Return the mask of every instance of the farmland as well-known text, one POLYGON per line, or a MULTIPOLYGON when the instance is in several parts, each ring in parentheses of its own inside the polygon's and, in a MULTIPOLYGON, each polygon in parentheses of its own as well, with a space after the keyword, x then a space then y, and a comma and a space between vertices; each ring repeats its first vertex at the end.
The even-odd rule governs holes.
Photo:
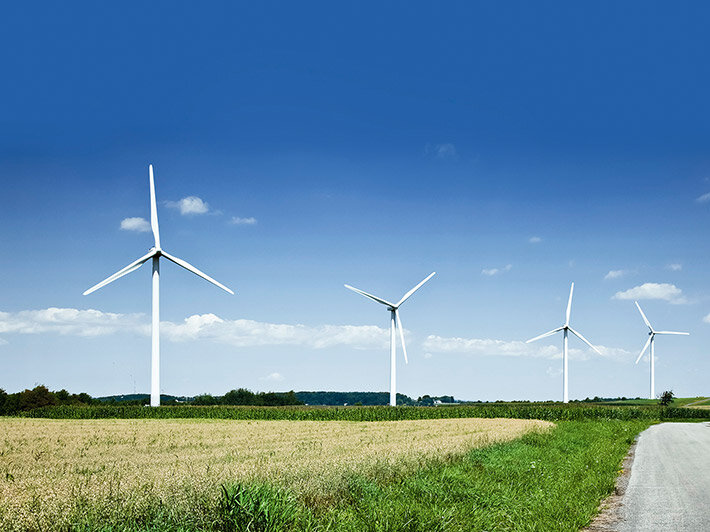
POLYGON ((415 407, 279 407, 182 407, 58 406, 30 410, 21 417, 0 417, 0 529, 41 530, 56 528, 95 530, 576 530, 590 522, 600 500, 612 490, 621 460, 638 432, 662 419, 710 418, 710 410, 649 406, 601 406, 546 404, 492 404, 475 406, 415 407))
MULTIPOLYGON (((178 514, 203 514, 203 508, 217 507, 220 485, 229 482, 260 483, 288 489, 304 500, 325 500, 345 489, 347 479, 356 474, 371 478, 393 473, 406 474, 435 459, 459 457, 471 449, 511 440, 531 431, 548 431, 553 424, 544 421, 501 419, 457 419, 381 422, 322 422, 191 420, 49 420, 6 418, 0 420, 0 452, 4 481, 0 483, 1 525, 2 530, 62 527, 83 519, 120 522, 128 515, 138 517, 158 501, 178 514)), ((209 520, 206 516, 198 525, 207 527, 209 520)))

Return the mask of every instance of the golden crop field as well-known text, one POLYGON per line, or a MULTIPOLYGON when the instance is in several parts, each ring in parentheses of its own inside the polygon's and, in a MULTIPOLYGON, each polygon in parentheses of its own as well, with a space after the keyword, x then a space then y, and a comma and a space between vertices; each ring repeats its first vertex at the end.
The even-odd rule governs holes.
POLYGON ((552 423, 535 420, 495 419, 445 419, 369 422, 333 421, 277 421, 189 420, 59 420, 0 418, 0 526, 1 530, 56 529, 66 527, 80 514, 90 512, 98 519, 119 522, 121 514, 139 515, 147 507, 158 504, 173 512, 199 512, 216 504, 221 483, 237 481, 262 481, 289 488, 301 496, 315 500, 336 496, 353 473, 375 476, 409 471, 431 460, 458 456, 472 448, 514 439, 529 431, 546 430, 552 423))

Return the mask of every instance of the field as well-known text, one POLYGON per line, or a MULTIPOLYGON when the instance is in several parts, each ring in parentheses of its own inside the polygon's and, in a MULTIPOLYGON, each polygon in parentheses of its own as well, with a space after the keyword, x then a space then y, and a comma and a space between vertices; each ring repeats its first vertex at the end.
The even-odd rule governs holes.
POLYGON ((359 531, 578 530, 590 522, 602 498, 611 492, 623 458, 638 432, 660 420, 710 419, 710 410, 649 406, 604 406, 545 404, 491 404, 474 406, 420 407, 277 407, 163 407, 159 409, 113 406, 40 408, 21 416, 0 418, 0 530, 140 530, 359 531))
MULTIPOLYGON (((311 421, 137 420, 52 420, 0 418, 0 461, 5 479, 0 485, 0 529, 12 530, 64 528, 79 521, 121 522, 124 515, 136 516, 159 501, 176 514, 204 514, 204 508, 217 507, 221 484, 230 482, 267 484, 287 489, 303 500, 326 501, 345 489, 347 480, 354 475, 376 478, 394 471, 403 475, 434 459, 458 457, 474 448, 515 439, 528 432, 549 430, 552 424, 544 421, 503 419, 455 419, 381 422, 311 421)), ((209 525, 209 515, 204 515, 200 527, 209 525)))
MULTIPOLYGON (((674 398, 670 404, 674 407, 687 407, 692 406, 710 401, 710 398, 700 397, 692 397, 690 398, 674 398)), ((658 404, 658 399, 628 399, 626 400, 604 401, 600 404, 617 405, 654 405, 658 404)))

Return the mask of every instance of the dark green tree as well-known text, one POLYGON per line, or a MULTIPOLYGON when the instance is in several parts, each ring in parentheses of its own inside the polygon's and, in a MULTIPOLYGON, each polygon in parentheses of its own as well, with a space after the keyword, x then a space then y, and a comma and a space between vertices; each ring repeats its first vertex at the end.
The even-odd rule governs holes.
POLYGON ((668 406, 672 403, 674 396, 674 394, 672 390, 667 390, 662 393, 659 400, 659 404, 663 406, 668 406))

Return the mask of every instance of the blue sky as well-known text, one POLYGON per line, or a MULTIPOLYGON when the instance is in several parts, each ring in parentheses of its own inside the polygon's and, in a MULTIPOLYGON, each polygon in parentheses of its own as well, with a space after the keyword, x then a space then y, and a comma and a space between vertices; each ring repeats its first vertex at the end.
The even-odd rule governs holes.
POLYGON ((2 6, 0 44, 5 82, 1 85, 0 174, 4 200, 0 216, 0 329, 1 387, 13 392, 39 383, 98 395, 149 391, 150 272, 147 266, 87 297, 81 292, 148 251, 153 239, 134 218, 149 218, 147 164, 154 164, 163 247, 236 290, 232 297, 168 262, 162 267, 162 392, 174 394, 221 393, 240 386, 256 390, 388 390, 388 316, 385 309, 344 289, 343 282, 393 300, 434 270, 439 273, 401 308, 411 363, 399 359, 399 391, 413 396, 444 393, 470 399, 558 399, 561 394, 560 337, 525 346, 520 342, 562 324, 569 283, 576 282, 571 324, 605 352, 602 358, 571 340, 570 397, 647 395, 648 361, 633 365, 647 332, 632 302, 637 297, 655 327, 690 331, 691 337, 661 337, 657 343, 657 391, 673 388, 677 395, 707 394, 710 288, 705 276, 710 254, 704 230, 710 220, 710 174, 706 6, 702 3, 430 3, 234 3, 126 2, 113 6, 74 2, 69 7, 40 2, 2 6))

